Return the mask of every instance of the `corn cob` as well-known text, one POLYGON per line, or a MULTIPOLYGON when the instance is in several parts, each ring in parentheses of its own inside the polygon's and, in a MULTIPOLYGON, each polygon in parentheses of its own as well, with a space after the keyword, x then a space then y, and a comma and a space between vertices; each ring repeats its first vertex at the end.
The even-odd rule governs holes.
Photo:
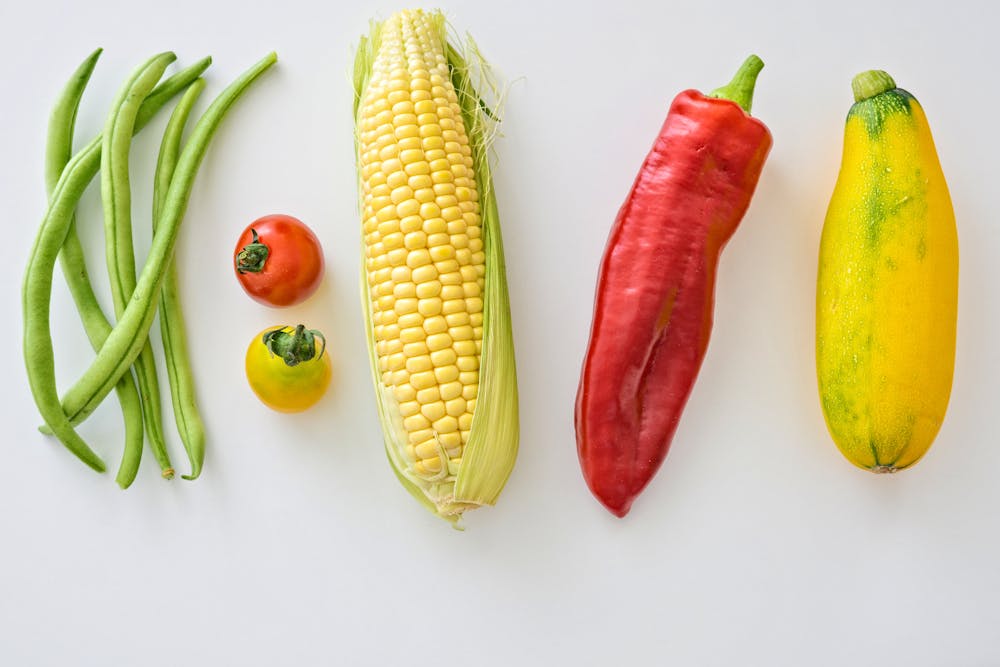
POLYGON ((496 204, 487 160, 492 116, 470 82, 470 69, 456 47, 449 43, 443 14, 414 10, 395 13, 361 40, 355 64, 355 118, 363 234, 362 297, 372 369, 387 456, 397 476, 410 493, 438 515, 454 522, 468 509, 495 503, 513 467, 518 445, 517 388, 504 261, 496 204))

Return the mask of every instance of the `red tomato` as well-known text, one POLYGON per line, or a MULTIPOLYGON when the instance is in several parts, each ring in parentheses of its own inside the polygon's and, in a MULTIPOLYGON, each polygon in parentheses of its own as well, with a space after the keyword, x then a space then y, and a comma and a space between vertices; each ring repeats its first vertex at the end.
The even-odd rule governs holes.
POLYGON ((276 307, 290 306, 302 302, 314 293, 321 281, 324 270, 324 260, 320 244, 314 233, 298 219, 286 215, 274 214, 259 218, 245 229, 237 242, 234 257, 234 267, 238 280, 247 294, 260 303, 276 307))

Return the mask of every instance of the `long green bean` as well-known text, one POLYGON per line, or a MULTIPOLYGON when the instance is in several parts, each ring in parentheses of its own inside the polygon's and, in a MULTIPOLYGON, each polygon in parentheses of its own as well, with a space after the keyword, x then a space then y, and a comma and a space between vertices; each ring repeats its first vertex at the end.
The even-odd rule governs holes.
POLYGON ((156 312, 157 296, 188 201, 195 177, 213 134, 229 109, 239 98, 248 86, 276 62, 277 56, 272 52, 249 69, 222 92, 200 118, 182 152, 165 199, 157 233, 154 238, 131 301, 96 358, 78 381, 65 395, 62 402, 63 416, 78 422, 87 417, 100 403, 121 376, 131 365, 144 344, 156 312))
MULTIPOLYGON (((77 113, 83 93, 102 50, 98 49, 84 61, 71 78, 54 108, 50 118, 47 141, 45 176, 47 192, 51 194, 63 170, 72 156, 72 144, 77 113)), ((59 257, 62 270, 89 340, 95 352, 99 350, 111 329, 96 298, 88 277, 82 246, 77 231, 74 217, 59 257)), ((123 416, 125 436, 125 446, 116 481, 123 488, 127 488, 135 478, 141 458, 143 439, 142 411, 139 396, 131 373, 125 373, 115 388, 123 416)))
MULTIPOLYGON (((73 176, 84 171, 86 150, 70 159, 53 190, 48 213, 42 223, 28 262, 22 296, 24 323, 23 348, 30 388, 42 418, 56 436, 67 448, 95 470, 103 472, 106 467, 103 461, 75 431, 60 404, 56 384, 49 309, 55 261, 64 242, 78 202, 87 183, 73 176)), ((150 93, 174 55, 164 54, 153 58, 135 71, 129 80, 129 87, 136 95, 125 97, 120 103, 129 103, 137 97, 137 105, 150 93)), ((115 378, 108 390, 116 384, 127 368, 115 378)))
MULTIPOLYGON (((175 258, 170 260, 160 291, 159 316, 161 335, 165 355, 173 409, 177 428, 191 465, 191 474, 181 476, 188 480, 197 479, 202 470, 205 452, 205 436, 204 427, 195 399, 195 388, 186 339, 185 326, 181 307, 175 258)), ((204 87, 204 81, 199 79, 188 89, 175 108, 165 129, 158 157, 154 179, 152 221, 155 235, 173 174, 180 154, 183 131, 192 108, 204 87)))
MULTIPOLYGON (((130 86, 125 86, 113 106, 103 132, 101 168, 101 187, 105 232, 105 251, 115 315, 120 318, 132 296, 136 281, 136 271, 131 216, 131 192, 129 174, 129 156, 135 121, 145 94, 140 95, 130 86)), ((134 365, 142 406, 142 415, 151 449, 161 468, 163 477, 171 479, 174 475, 165 443, 162 422, 162 410, 155 358, 148 338, 135 360, 134 365)), ((172 53, 158 56, 164 69, 174 58, 172 53)))
MULTIPOLYGON (((38 358, 26 359, 30 383, 36 365, 44 375, 46 364, 51 364, 54 372, 54 359, 47 359, 52 355, 48 316, 54 258, 50 259, 47 252, 38 253, 38 249, 61 238, 60 245, 70 239, 70 265, 63 270, 69 275, 87 275, 82 248, 78 241, 74 246, 68 234, 73 222, 73 213, 82 194, 99 169, 101 153, 102 135, 98 135, 82 149, 76 153, 64 169, 51 193, 49 207, 40 227, 26 272, 23 301, 25 329, 23 346, 39 346, 38 358), (33 322, 29 328, 29 309, 45 312, 44 321, 33 322), (48 273, 48 283, 33 284, 29 300, 29 280, 48 273), (58 202, 55 196, 57 188, 61 192, 58 202)), ((142 104, 136 121, 135 132, 140 131, 166 103, 198 78, 211 65, 211 58, 207 57, 176 73, 158 85, 142 104)), ((95 310, 87 308, 85 315, 88 319, 94 319, 95 310)), ((43 433, 54 434, 46 423, 40 429, 43 433)), ((88 289, 93 304, 98 303, 92 292, 88 289)), ((54 251, 61 256, 66 253, 66 247, 60 254, 58 246, 54 251)), ((70 279, 71 290, 78 283, 70 279)), ((102 312, 99 318, 107 323, 102 312)))

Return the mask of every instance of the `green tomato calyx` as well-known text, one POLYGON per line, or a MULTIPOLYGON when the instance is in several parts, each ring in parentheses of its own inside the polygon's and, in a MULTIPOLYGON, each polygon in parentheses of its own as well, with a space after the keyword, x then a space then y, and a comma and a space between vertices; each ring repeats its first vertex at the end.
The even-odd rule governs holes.
POLYGON ((297 324, 291 332, 291 327, 283 326, 266 332, 262 337, 262 342, 272 356, 280 357, 288 367, 293 367, 301 363, 321 358, 325 351, 326 343, 325 338, 322 333, 317 330, 307 330, 303 324, 297 324), (320 346, 317 353, 316 339, 320 340, 320 346))
POLYGON ((258 234, 255 229, 251 229, 252 237, 252 242, 241 249, 236 258, 236 268, 239 273, 260 273, 263 269, 270 252, 268 247, 260 241, 258 234))

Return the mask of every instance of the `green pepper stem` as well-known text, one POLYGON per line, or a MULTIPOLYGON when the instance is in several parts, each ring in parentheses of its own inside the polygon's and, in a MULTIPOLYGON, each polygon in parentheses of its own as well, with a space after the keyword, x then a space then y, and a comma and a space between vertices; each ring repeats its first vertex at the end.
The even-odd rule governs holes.
POLYGON ((896 88, 896 84, 892 77, 884 71, 880 70, 868 70, 855 76, 852 81, 852 86, 855 102, 859 102, 876 96, 882 93, 896 88))
POLYGON ((731 81, 726 85, 712 91, 708 96, 715 98, 726 99, 737 103, 748 115, 751 110, 755 84, 758 75, 764 66, 763 62, 758 56, 751 54, 742 64, 731 81))

